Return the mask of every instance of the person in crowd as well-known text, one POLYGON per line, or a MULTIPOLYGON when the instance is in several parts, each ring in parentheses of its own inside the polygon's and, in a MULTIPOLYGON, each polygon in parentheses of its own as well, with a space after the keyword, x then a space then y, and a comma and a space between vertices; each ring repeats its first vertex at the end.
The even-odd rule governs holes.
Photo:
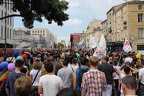
MULTIPOLYGON (((32 81, 28 78, 30 77, 24 76, 19 77, 21 78, 16 79, 15 83, 14 84, 14 89, 17 96, 32 96, 30 95, 32 88, 32 83, 29 81, 32 81)), ((16 95, 11 95, 14 96, 16 95)))
POLYGON ((67 88, 72 87, 73 77, 73 71, 69 68, 68 67, 68 61, 65 59, 63 62, 63 68, 59 69, 58 74, 57 72, 57 76, 59 76, 62 80, 64 85, 62 86, 65 88, 67 88))
POLYGON ((78 91, 76 91, 72 88, 65 88, 63 89, 58 92, 56 96, 81 96, 76 92, 78 91))
POLYGON ((103 93, 106 89, 107 84, 106 80, 105 73, 101 72, 102 71, 97 70, 98 64, 98 57, 94 56, 90 56, 90 70, 88 72, 84 73, 82 80, 82 86, 81 84, 82 88, 82 96, 102 96, 102 91, 103 93))
POLYGON ((104 72, 106 77, 107 84, 107 88, 106 89, 103 93, 103 96, 111 96, 112 94, 112 86, 114 82, 114 78, 116 75, 113 65, 108 63, 108 57, 104 56, 102 56, 101 61, 103 63, 98 66, 98 70, 104 72))
POLYGON ((131 75, 132 77, 132 73, 136 71, 128 65, 130 65, 130 63, 128 62, 124 62, 120 69, 119 74, 119 89, 121 93, 121 95, 119 96, 124 96, 124 94, 122 88, 123 87, 120 87, 122 83, 122 79, 126 76, 131 75))
POLYGON ((7 78, 5 86, 6 90, 7 96, 16 96, 14 89, 14 84, 15 80, 21 76, 25 76, 25 74, 20 71, 24 64, 24 61, 22 60, 16 60, 15 65, 15 70, 9 73, 7 78))
POLYGON ((43 96, 56 96, 56 95, 63 87, 63 83, 61 78, 55 75, 54 76, 53 70, 54 72, 54 66, 52 62, 46 62, 45 61, 44 66, 45 69, 48 73, 40 77, 39 81, 38 92, 39 94, 43 94, 43 96))
POLYGON ((58 72, 58 70, 62 68, 62 64, 58 61, 55 61, 55 65, 54 65, 55 67, 54 72, 56 76, 58 72))
POLYGON ((82 79, 82 77, 83 73, 88 71, 89 69, 86 65, 86 60, 87 62, 86 57, 80 57, 79 61, 80 59, 80 65, 81 67, 76 69, 76 73, 75 71, 74 75, 73 80, 74 78, 73 87, 80 95, 82 91, 81 85, 82 79))
MULTIPOLYGON (((122 80, 122 88, 124 95, 125 96, 136 96, 136 92, 138 85, 137 87, 137 82, 135 78, 135 77, 128 75, 129 76, 125 76, 122 80)), ((142 96, 144 95, 139 95, 142 96)))
POLYGON ((73 72, 75 72, 78 67, 76 64, 77 64, 77 58, 73 58, 72 60, 72 64, 69 65, 68 68, 72 69, 73 72))
POLYGON ((142 96, 144 95, 144 90, 143 92, 144 88, 144 68, 140 68, 142 69, 139 69, 139 95, 142 96))
POLYGON ((34 94, 38 94, 38 82, 41 75, 41 70, 42 62, 38 61, 40 60, 35 60, 37 61, 34 61, 33 66, 33 68, 30 72, 30 78, 32 82, 32 91, 36 93, 34 94))
MULTIPOLYGON (((114 78, 115 88, 115 89, 117 96, 119 96, 118 84, 120 83, 118 83, 119 79, 119 71, 120 67, 118 65, 118 59, 116 57, 113 61, 113 65, 116 75, 114 78)), ((113 93, 113 95, 114 95, 114 94, 113 93)))

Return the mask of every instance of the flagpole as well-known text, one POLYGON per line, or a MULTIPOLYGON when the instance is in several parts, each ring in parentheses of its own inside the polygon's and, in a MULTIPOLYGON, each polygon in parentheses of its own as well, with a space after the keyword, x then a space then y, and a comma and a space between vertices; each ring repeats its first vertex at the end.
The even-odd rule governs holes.
POLYGON ((127 3, 127 31, 128 41, 130 41, 130 37, 129 34, 130 36, 129 31, 129 11, 128 2, 130 1, 126 1, 127 3))

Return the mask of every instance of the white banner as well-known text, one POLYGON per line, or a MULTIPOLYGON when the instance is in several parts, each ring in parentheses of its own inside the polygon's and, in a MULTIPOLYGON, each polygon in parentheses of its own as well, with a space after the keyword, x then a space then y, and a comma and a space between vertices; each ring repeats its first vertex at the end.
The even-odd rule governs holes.
POLYGON ((94 48, 97 47, 96 41, 94 37, 91 37, 89 42, 89 46, 90 48, 94 48))
POLYGON ((100 57, 101 56, 106 56, 106 42, 103 34, 102 33, 100 40, 99 44, 98 44, 96 49, 93 55, 94 56, 100 57))
POLYGON ((128 40, 126 38, 123 46, 123 50, 128 53, 128 52, 132 51, 132 49, 128 40))

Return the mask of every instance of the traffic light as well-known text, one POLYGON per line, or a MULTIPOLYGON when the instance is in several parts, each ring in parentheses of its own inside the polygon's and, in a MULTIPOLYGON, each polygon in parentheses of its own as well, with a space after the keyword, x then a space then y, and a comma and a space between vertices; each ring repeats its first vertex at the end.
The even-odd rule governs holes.
POLYGON ((71 34, 70 37, 70 42, 73 42, 73 34, 71 34))

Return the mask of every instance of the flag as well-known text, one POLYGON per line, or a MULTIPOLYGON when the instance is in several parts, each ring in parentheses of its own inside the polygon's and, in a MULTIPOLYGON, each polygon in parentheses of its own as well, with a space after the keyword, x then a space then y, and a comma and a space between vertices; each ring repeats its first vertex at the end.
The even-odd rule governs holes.
POLYGON ((81 42, 80 41, 78 45, 82 45, 84 42, 84 38, 81 42))
POLYGON ((122 31, 118 29, 116 32, 118 34, 122 33, 120 32, 122 31))
POLYGON ((89 42, 89 46, 90 48, 94 48, 97 47, 96 41, 94 37, 91 37, 89 42))
POLYGON ((96 49, 93 55, 94 56, 100 57, 101 56, 105 56, 106 54, 106 42, 103 34, 102 33, 100 40, 99 44, 98 44, 96 49))
POLYGON ((132 50, 132 49, 128 40, 126 38, 123 46, 123 50, 128 53, 128 52, 132 50))

